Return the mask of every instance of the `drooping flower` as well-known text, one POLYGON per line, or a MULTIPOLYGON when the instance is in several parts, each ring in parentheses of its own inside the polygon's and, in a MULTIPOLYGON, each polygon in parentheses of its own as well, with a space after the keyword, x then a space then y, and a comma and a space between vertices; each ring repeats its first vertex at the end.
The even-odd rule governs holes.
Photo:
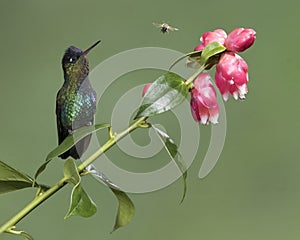
POLYGON ((225 41, 225 40, 227 36, 226 32, 222 29, 218 29, 211 32, 206 32, 201 36, 200 40, 202 43, 195 47, 195 51, 199 50, 203 50, 205 47, 207 45, 212 42, 217 42, 223 45, 224 45, 225 41))
POLYGON ((207 73, 201 73, 194 82, 194 87, 191 91, 191 99, 190 104, 193 117, 196 122, 200 122, 203 124, 207 124, 210 122, 214 123, 214 124, 218 122, 219 111, 219 107, 217 101, 216 92, 213 85, 210 80, 210 75, 207 73))
POLYGON ((226 39, 224 45, 228 51, 237 52, 241 52, 249 48, 254 42, 256 38, 256 32, 252 29, 237 28, 230 33, 226 39))
POLYGON ((246 62, 238 55, 232 52, 225 52, 221 57, 220 62, 216 65, 215 80, 216 84, 220 91, 223 96, 223 98, 226 102, 228 100, 229 94, 232 94, 235 99, 239 98, 244 99, 245 95, 248 91, 248 66, 246 62))

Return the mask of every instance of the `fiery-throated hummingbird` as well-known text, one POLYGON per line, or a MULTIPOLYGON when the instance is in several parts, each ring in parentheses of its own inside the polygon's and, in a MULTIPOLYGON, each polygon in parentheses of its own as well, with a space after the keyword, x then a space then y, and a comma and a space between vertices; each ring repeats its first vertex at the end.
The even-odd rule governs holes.
MULTIPOLYGON (((96 93, 92 87, 88 77, 89 71, 89 62, 86 56, 100 41, 98 41, 85 51, 73 46, 68 47, 65 52, 62 59, 62 65, 64 76, 64 82, 57 94, 56 103, 56 112, 57 122, 58 140, 59 144, 62 143, 65 138, 74 132, 75 130, 84 126, 90 126, 94 124, 94 117, 96 110, 96 93)), ((70 156, 78 160, 86 150, 90 142, 91 136, 90 134, 81 140, 73 147, 59 156, 64 160, 70 156)))

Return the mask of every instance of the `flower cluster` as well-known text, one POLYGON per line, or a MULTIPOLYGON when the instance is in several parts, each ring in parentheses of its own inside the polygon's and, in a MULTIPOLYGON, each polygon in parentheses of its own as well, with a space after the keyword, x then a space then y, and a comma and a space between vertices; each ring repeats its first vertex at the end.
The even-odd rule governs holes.
MULTIPOLYGON (((212 32, 207 32, 202 35, 200 39, 202 43, 195 47, 195 51, 202 50, 210 43, 217 42, 224 46, 226 50, 221 56, 219 61, 216 66, 215 78, 215 82, 222 95, 224 100, 227 101, 230 94, 236 99, 240 98, 244 99, 245 95, 248 91, 248 64, 236 53, 244 51, 254 43, 256 36, 255 31, 251 29, 237 28, 231 32, 228 36, 224 30, 218 29, 212 32)), ((194 120, 203 124, 208 124, 209 122, 216 123, 218 118, 219 110, 216 98, 216 93, 214 88, 207 73, 201 73, 194 82, 194 87, 191 92, 191 109, 194 120)))

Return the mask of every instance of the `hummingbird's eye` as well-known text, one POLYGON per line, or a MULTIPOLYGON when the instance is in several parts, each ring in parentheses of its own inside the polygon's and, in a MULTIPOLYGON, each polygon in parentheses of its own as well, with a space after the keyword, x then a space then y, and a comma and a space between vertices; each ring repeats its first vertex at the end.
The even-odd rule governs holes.
POLYGON ((77 58, 78 57, 70 57, 69 60, 70 63, 76 62, 77 58))

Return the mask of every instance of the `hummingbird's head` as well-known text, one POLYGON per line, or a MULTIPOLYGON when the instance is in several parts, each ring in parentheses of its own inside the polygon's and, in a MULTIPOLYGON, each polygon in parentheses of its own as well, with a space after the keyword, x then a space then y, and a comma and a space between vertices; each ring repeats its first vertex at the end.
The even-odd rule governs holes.
POLYGON ((84 52, 80 49, 76 47, 72 46, 71 46, 67 48, 64 54, 62 61, 62 66, 65 71, 70 72, 76 63, 83 53, 84 52))
POLYGON ((78 73, 79 71, 85 73, 85 71, 88 75, 88 70, 89 64, 88 60, 86 57, 89 52, 97 45, 101 42, 97 40, 97 42, 87 49, 88 50, 83 51, 75 46, 71 46, 67 48, 62 59, 62 65, 64 72, 65 75, 69 76, 73 73, 78 73))

